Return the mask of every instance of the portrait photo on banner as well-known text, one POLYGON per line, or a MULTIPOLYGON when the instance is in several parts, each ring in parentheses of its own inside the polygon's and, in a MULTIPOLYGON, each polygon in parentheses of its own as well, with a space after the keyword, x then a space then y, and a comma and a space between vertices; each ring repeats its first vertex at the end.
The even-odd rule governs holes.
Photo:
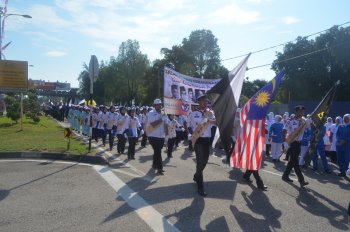
POLYGON ((185 75, 167 67, 164 67, 164 109, 165 113, 169 114, 182 115, 188 115, 193 107, 193 106, 198 105, 196 101, 197 97, 204 94, 217 83, 221 79, 205 79, 197 78, 185 75))

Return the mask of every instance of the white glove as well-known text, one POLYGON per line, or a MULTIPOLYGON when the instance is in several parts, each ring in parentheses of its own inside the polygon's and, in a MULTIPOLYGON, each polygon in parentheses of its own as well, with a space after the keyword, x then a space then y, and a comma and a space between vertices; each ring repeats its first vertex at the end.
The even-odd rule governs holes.
POLYGON ((191 140, 192 138, 192 134, 188 134, 188 140, 191 140))
POLYGON ((144 135, 144 130, 141 130, 140 132, 140 136, 144 135))
POLYGON ((127 140, 128 137, 126 133, 124 133, 124 136, 127 140))
POLYGON ((183 132, 185 132, 185 128, 182 127, 181 130, 183 132))
POLYGON ((168 142, 169 137, 167 136, 165 136, 165 144, 169 143, 168 142))

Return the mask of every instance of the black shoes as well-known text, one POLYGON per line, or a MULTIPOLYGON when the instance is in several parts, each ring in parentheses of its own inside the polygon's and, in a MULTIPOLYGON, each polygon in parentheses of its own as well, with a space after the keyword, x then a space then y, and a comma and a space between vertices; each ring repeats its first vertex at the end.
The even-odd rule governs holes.
POLYGON ((303 188, 305 188, 303 187, 307 185, 310 183, 306 181, 302 181, 304 182, 300 182, 300 187, 303 188))
POLYGON ((263 184, 264 185, 260 185, 259 184, 258 189, 265 191, 267 191, 267 186, 263 184))
POLYGON ((286 182, 290 182, 290 183, 294 181, 287 176, 282 176, 282 180, 286 182))
POLYGON ((164 170, 160 169, 159 169, 156 174, 159 175, 164 175, 164 172, 163 174, 164 170))
POLYGON ((207 193, 203 190, 205 189, 199 188, 198 190, 198 194, 203 197, 206 197, 207 195, 207 193))
POLYGON ((253 181, 248 177, 244 177, 243 175, 243 180, 247 183, 252 183, 253 181))
POLYGON ((344 173, 338 173, 337 176, 341 177, 345 177, 347 175, 344 173))

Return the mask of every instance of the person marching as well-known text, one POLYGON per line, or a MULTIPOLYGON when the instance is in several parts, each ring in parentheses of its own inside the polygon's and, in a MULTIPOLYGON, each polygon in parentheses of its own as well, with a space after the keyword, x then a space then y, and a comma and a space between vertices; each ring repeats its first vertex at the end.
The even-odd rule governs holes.
POLYGON ((99 138, 98 132, 99 134, 98 130, 100 121, 99 123, 99 111, 100 111, 98 107, 94 107, 93 109, 92 118, 92 139, 94 139, 97 144, 98 140, 98 136, 99 138))
POLYGON ((141 129, 141 125, 137 116, 135 116, 135 109, 130 109, 128 113, 129 114, 128 121, 128 144, 129 142, 128 151, 128 159, 135 159, 135 148, 136 142, 138 138, 138 130, 140 130, 140 134, 143 134, 143 130, 141 129))
POLYGON ((115 106, 110 106, 109 112, 107 114, 107 131, 109 138, 109 147, 111 152, 113 148, 115 134, 113 132, 114 127, 117 125, 117 115, 115 113, 115 106))
POLYGON ((161 151, 164 145, 165 139, 166 129, 167 116, 163 115, 161 111, 162 103, 160 99, 155 99, 153 103, 154 109, 150 111, 147 115, 147 126, 146 124, 147 135, 154 152, 153 157, 153 162, 152 167, 156 169, 157 169, 157 174, 160 175, 164 175, 163 164, 162 162, 161 151))
POLYGON ((298 158, 301 150, 301 146, 300 142, 302 138, 304 131, 311 122, 303 117, 305 109, 305 106, 296 106, 295 109, 296 113, 294 118, 290 120, 290 122, 284 130, 286 130, 288 135, 286 139, 287 143, 290 145, 287 152, 287 153, 291 154, 285 170, 282 176, 282 180, 288 182, 292 182, 294 181, 288 177, 292 169, 294 168, 296 174, 301 187, 302 188, 310 183, 305 181, 300 167, 298 163, 298 158))
POLYGON ((168 129, 168 133, 166 137, 167 149, 167 156, 168 158, 172 158, 173 157, 172 154, 176 138, 177 133, 176 132, 176 128, 182 126, 174 119, 174 115, 172 114, 168 114, 168 119, 167 123, 168 129))
POLYGON ((125 146, 127 139, 126 131, 128 128, 128 117, 129 117, 126 113, 126 108, 124 107, 119 107, 120 113, 117 118, 117 136, 118 140, 117 147, 118 154, 124 154, 125 146))
MULTIPOLYGON (((141 127, 144 131, 146 128, 145 128, 146 126, 146 121, 147 117, 146 117, 148 112, 147 111, 147 107, 143 107, 139 116, 139 121, 141 125, 141 127)), ((146 133, 142 133, 144 134, 139 136, 142 136, 141 143, 141 147, 146 147, 147 140, 147 136, 146 133)))
POLYGON ((205 167, 208 162, 209 156, 210 143, 211 135, 211 129, 212 125, 216 123, 215 117, 213 111, 209 110, 208 105, 208 100, 207 96, 203 94, 197 97, 198 109, 192 112, 189 117, 189 125, 192 129, 193 133, 191 137, 192 137, 192 144, 193 144, 196 156, 196 171, 194 175, 193 179, 197 184, 198 194, 204 197, 208 194, 204 191, 203 180, 203 172, 205 167))

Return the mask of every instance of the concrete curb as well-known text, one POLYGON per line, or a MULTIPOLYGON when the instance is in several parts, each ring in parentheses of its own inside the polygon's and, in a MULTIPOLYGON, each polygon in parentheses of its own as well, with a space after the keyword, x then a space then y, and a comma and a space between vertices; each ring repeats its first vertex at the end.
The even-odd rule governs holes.
POLYGON ((77 155, 73 155, 61 153, 39 152, 0 152, 0 159, 42 159, 59 160, 72 161, 86 163, 95 164, 99 164, 108 165, 109 162, 103 156, 99 156, 77 155))

